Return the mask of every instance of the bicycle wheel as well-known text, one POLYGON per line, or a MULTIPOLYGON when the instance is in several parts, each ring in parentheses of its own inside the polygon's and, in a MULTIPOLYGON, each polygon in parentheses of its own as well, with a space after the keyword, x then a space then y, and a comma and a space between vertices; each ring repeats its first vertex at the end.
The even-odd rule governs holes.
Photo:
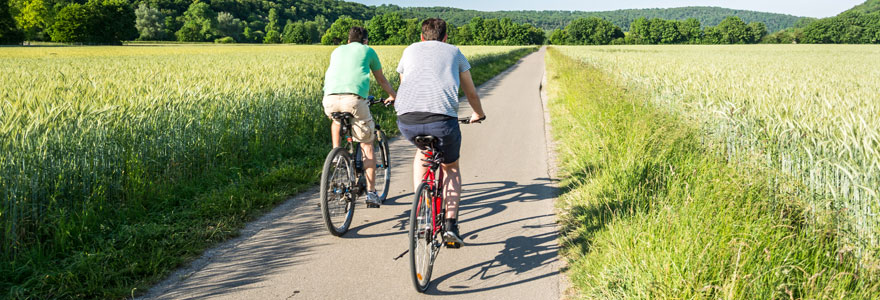
POLYGON ((384 132, 378 130, 376 131, 377 137, 377 142, 374 147, 374 157, 376 160, 376 166, 375 187, 381 203, 387 198, 390 184, 391 169, 390 158, 390 152, 384 132))
POLYGON ((431 220, 434 216, 430 188, 424 183, 419 186, 411 209, 409 237, 410 243, 409 248, 411 272, 412 279, 415 289, 419 292, 425 292, 429 286, 434 260, 439 249, 439 244, 438 235, 433 234, 433 225, 431 220))
POLYGON ((355 184, 354 177, 354 168, 349 154, 345 148, 335 148, 328 155, 325 161, 321 178, 320 191, 322 215, 326 225, 331 234, 336 236, 340 236, 347 232, 352 221, 354 211, 356 196, 351 191, 355 184))

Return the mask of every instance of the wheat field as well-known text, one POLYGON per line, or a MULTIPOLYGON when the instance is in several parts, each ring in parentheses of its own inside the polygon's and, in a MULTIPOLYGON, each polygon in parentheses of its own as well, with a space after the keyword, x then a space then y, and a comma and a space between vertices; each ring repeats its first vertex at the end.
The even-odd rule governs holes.
POLYGON ((662 46, 558 47, 563 53, 600 69, 635 88, 646 88, 653 97, 652 102, 697 124, 707 133, 704 143, 713 145, 728 161, 763 167, 777 174, 770 184, 778 190, 804 199, 814 220, 835 222, 844 244, 840 248, 875 248, 880 242, 880 197, 878 193, 880 185, 880 48, 873 46, 834 45, 760 45, 756 46, 662 46))
MULTIPOLYGON (((15 255, 16 249, 46 242, 56 247, 78 238, 64 233, 88 231, 88 226, 104 226, 100 218, 129 205, 150 207, 151 195, 170 186, 203 180, 202 176, 219 169, 241 169, 251 167, 255 161, 268 162, 305 156, 301 153, 324 134, 326 123, 320 103, 324 75, 333 47, 280 45, 276 46, 240 46, 188 45, 177 46, 75 47, 8 48, 0 52, 0 228, 4 253, 15 255)), ((461 47, 474 65, 523 47, 475 47, 461 47)), ((376 47, 389 80, 397 82, 396 66, 404 46, 376 47)), ((381 92, 374 83, 372 93, 381 92)))

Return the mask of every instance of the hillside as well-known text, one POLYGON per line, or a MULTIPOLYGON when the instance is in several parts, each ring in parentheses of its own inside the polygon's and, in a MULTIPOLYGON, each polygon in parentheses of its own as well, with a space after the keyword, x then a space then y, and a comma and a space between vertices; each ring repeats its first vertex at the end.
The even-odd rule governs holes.
POLYGON ((375 7, 377 12, 398 12, 407 17, 419 17, 438 16, 447 20, 451 23, 458 25, 466 23, 474 17, 493 18, 509 18, 518 23, 529 23, 544 29, 554 29, 563 27, 573 20, 578 18, 595 16, 611 21, 626 31, 632 21, 641 17, 675 20, 684 20, 688 18, 696 18, 705 26, 715 26, 728 16, 738 16, 746 22, 764 22, 769 32, 774 32, 786 28, 792 27, 801 17, 782 14, 730 9, 717 7, 690 7, 659 9, 633 9, 598 12, 572 11, 508 11, 488 12, 445 7, 401 7, 393 5, 383 5, 375 7))
POLYGON ((852 9, 845 11, 847 12, 851 12, 855 11, 863 13, 870 13, 878 11, 880 11, 880 0, 867 0, 867 1, 852 8, 852 9))

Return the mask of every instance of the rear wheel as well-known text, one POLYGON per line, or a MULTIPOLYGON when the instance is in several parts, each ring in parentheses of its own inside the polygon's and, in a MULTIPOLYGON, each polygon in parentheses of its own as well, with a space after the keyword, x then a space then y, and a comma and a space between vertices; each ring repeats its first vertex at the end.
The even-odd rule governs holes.
POLYGON ((433 226, 431 221, 434 216, 430 188, 424 183, 419 186, 411 209, 409 237, 410 242, 409 249, 412 280, 415 288, 418 292, 425 292, 429 286, 434 260, 437 254, 436 250, 439 249, 439 242, 433 232, 433 226))
POLYGON ((324 221, 330 233, 336 236, 340 236, 346 233, 349 229, 353 217, 355 202, 357 195, 352 192, 355 184, 354 175, 354 167, 349 154, 345 148, 335 148, 328 155, 325 161, 321 178, 320 190, 321 208, 324 221))
POLYGON ((390 184, 391 173, 390 154, 386 137, 382 131, 377 130, 377 142, 374 148, 374 157, 376 161, 376 167, 375 187, 381 203, 387 198, 390 184))

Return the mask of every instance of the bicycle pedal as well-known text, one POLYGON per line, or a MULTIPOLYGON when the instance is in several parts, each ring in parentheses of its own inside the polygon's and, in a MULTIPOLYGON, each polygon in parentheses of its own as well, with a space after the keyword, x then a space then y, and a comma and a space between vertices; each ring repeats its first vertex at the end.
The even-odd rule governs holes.
POLYGON ((368 202, 367 207, 368 208, 380 208, 380 205, 376 204, 369 204, 368 202))
POLYGON ((462 245, 461 243, 453 242, 446 242, 444 243, 446 247, 446 248, 453 249, 458 249, 462 247, 462 245))

